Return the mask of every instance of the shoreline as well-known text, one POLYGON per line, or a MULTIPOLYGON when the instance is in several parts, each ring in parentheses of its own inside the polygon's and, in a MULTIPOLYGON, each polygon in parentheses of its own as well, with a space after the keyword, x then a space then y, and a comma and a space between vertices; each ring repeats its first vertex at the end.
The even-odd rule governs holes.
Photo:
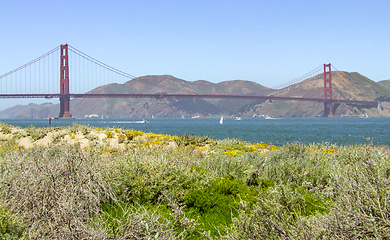
MULTIPOLYGON (((88 147, 91 145, 99 145, 114 148, 123 148, 131 142, 138 141, 146 141, 147 138, 153 138, 153 136, 164 136, 171 141, 167 143, 170 148, 175 148, 177 145, 174 140, 183 135, 178 136, 166 134, 156 134, 152 132, 144 132, 130 128, 108 127, 96 127, 89 125, 74 123, 73 125, 59 126, 49 126, 37 127, 33 126, 25 127, 20 127, 0 122, 0 143, 12 140, 18 147, 26 149, 30 148, 36 145, 45 146, 57 145, 62 143, 80 146, 82 148, 88 147), (131 135, 136 133, 136 137, 126 137, 126 135, 131 135)), ((339 147, 355 145, 372 145, 389 147, 385 144, 374 144, 369 142, 370 139, 366 139, 366 143, 360 144, 351 144, 347 145, 328 143, 304 143, 305 145, 316 144, 334 145, 339 147)), ((263 142, 257 142, 253 143, 240 140, 248 145, 258 144, 263 142)), ((223 141, 229 139, 221 139, 213 141, 223 141)), ((277 146, 283 146, 289 142, 285 142, 284 144, 277 146)), ((203 136, 195 136, 194 137, 200 138, 203 136)), ((297 143, 302 144, 299 142, 292 142, 297 143)))

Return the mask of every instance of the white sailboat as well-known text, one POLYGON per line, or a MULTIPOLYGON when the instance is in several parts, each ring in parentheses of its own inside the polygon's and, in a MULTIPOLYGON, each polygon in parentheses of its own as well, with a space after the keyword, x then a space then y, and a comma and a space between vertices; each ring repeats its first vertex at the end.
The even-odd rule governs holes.
POLYGON ((223 122, 223 116, 222 116, 219 122, 219 124, 221 124, 222 126, 223 122))

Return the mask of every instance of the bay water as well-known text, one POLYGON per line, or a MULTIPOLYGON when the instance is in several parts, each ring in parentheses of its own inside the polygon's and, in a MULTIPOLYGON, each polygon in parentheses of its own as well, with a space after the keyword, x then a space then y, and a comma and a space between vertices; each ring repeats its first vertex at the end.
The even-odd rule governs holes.
POLYGON ((180 118, 146 118, 147 123, 142 123, 141 119, 51 119, 51 126, 48 119, 1 119, 0 122, 16 126, 25 127, 33 126, 38 127, 50 127, 71 125, 75 123, 88 125, 96 127, 114 127, 139 130, 146 132, 151 132, 159 134, 180 135, 190 134, 197 136, 207 136, 218 140, 225 139, 240 139, 245 141, 254 143, 259 142, 271 143, 277 145, 282 145, 288 142, 299 142, 307 144, 312 143, 328 143, 340 145, 351 145, 372 143, 376 145, 385 145, 390 146, 390 118, 281 118, 267 119, 266 118, 242 118, 242 120, 235 120, 235 118, 225 118, 222 125, 219 124, 219 118, 204 118, 194 119, 188 118, 184 119, 180 118))

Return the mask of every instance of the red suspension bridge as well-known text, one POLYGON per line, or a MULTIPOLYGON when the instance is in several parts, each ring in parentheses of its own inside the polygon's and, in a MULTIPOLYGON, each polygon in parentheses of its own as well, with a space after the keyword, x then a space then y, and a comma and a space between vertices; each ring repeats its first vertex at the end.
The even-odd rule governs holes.
MULTIPOLYGON (((379 105, 377 101, 361 101, 337 99, 332 98, 332 77, 331 64, 325 64, 306 74, 292 81, 276 87, 273 89, 283 89, 314 76, 323 69, 324 94, 322 98, 306 98, 273 96, 273 95, 264 96, 257 93, 233 94, 182 94, 168 93, 146 94, 132 93, 120 94, 88 93, 88 91, 100 86, 111 83, 116 83, 121 81, 134 79, 135 77, 101 62, 67 44, 57 47, 28 63, 0 76, 0 98, 60 98, 60 113, 59 118, 71 118, 70 105, 70 99, 75 98, 181 98, 229 99, 251 99, 274 100, 299 101, 324 102, 324 116, 333 116, 333 105, 336 103, 341 103, 363 105, 379 105), (72 66, 70 63, 70 57, 72 60, 72 66)), ((181 90, 159 85, 159 87, 175 92, 181 90)), ((156 86, 157 84, 143 80, 143 83, 152 86, 156 86)))

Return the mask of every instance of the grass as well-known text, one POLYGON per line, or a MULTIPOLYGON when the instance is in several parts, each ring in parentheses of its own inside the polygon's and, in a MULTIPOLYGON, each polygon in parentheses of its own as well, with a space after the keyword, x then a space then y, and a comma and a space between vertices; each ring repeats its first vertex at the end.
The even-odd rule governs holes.
POLYGON ((140 132, 130 129, 101 129, 80 125, 67 127, 42 129, 30 127, 26 134, 19 134, 25 130, 0 123, 0 184, 2 191, 0 195, 0 238, 5 239, 339 239, 390 239, 390 207, 389 203, 390 179, 389 147, 369 144, 364 145, 342 146, 326 144, 313 144, 287 143, 280 147, 263 143, 248 143, 235 139, 217 140, 192 135, 176 136, 140 132), (19 136, 30 137, 35 144, 25 149, 17 145, 19 136), (50 132, 57 131, 52 143, 41 146, 38 141, 50 132), (88 146, 81 146, 79 139, 81 135, 90 140, 88 146), (117 145, 109 145, 115 138, 117 145), (106 138, 100 139, 99 134, 106 138))

